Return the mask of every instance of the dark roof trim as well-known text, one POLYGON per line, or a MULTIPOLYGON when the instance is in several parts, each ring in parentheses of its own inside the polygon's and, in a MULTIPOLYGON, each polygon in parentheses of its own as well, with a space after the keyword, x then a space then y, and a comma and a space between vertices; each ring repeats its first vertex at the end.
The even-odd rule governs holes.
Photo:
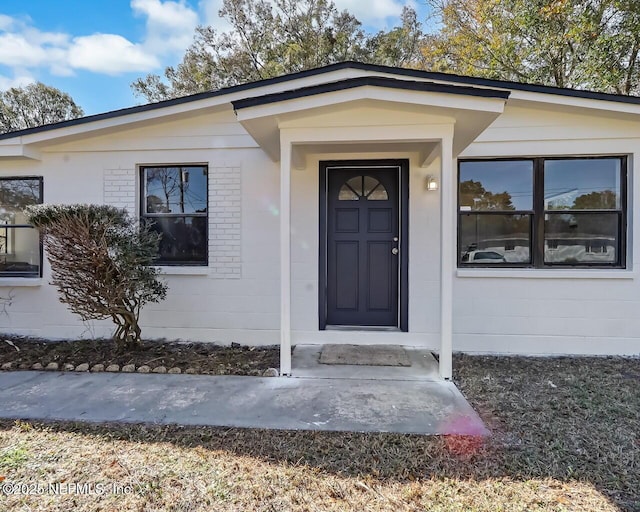
POLYGON ((142 112, 150 111, 167 107, 258 88, 271 85, 345 69, 355 69, 410 77, 453 82, 467 85, 499 88, 572 97, 640 105, 640 97, 620 95, 515 82, 480 78, 444 73, 392 67, 351 61, 346 61, 321 67, 249 83, 164 101, 116 110, 80 118, 7 133, 0 134, 0 140, 53 130, 142 112))
POLYGON ((410 81, 384 77, 358 77, 350 79, 296 89, 279 93, 274 93, 256 97, 237 100, 232 102, 233 106, 236 110, 315 95, 367 86, 373 86, 393 89, 454 94, 488 98, 496 98, 505 100, 509 97, 510 91, 443 84, 428 82, 410 81))
POLYGON ((357 62, 351 62, 351 67, 356 69, 386 73, 435 80, 439 80, 477 86, 490 87, 564 96, 640 105, 640 97, 567 88, 510 81, 467 76, 446 73, 403 68, 397 68, 373 64, 368 64, 357 62))

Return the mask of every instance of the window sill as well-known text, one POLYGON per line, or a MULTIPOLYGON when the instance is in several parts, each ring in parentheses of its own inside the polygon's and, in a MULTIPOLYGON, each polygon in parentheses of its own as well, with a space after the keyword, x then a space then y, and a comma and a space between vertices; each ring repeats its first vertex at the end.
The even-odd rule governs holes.
POLYGON ((163 275, 208 275, 209 273, 209 267, 205 266, 155 266, 163 275))
POLYGON ((456 275, 460 278, 523 278, 546 279, 624 279, 631 280, 637 278, 637 273, 631 271, 627 269, 530 269, 457 269, 456 275))
POLYGON ((14 277, 0 278, 0 287, 38 287, 43 285, 43 278, 14 277))

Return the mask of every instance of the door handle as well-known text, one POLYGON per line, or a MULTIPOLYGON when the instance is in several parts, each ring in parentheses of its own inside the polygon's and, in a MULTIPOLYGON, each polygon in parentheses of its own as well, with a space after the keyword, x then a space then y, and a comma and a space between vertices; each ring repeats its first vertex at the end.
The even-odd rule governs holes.
POLYGON ((394 247, 391 252, 392 252, 393 255, 397 255, 399 253, 399 249, 394 247))

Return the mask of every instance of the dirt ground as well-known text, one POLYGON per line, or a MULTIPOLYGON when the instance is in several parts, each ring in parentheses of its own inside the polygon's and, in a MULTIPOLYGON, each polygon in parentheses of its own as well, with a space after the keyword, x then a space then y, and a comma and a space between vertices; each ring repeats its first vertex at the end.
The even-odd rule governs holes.
POLYGON ((189 368, 200 374, 227 375, 260 375, 269 368, 279 368, 279 350, 276 346, 250 347, 233 344, 229 346, 223 346, 212 343, 172 342, 164 341, 145 341, 140 349, 116 354, 114 343, 109 340, 85 340, 51 341, 42 339, 0 335, 0 365, 11 362, 13 369, 30 369, 36 362, 45 367, 52 362, 58 363, 60 369, 64 370, 64 364, 79 365, 87 362, 90 367, 96 364, 110 365, 115 364, 121 366, 134 364, 137 368, 145 364, 152 369, 159 366, 167 368, 180 368, 183 372, 189 368))

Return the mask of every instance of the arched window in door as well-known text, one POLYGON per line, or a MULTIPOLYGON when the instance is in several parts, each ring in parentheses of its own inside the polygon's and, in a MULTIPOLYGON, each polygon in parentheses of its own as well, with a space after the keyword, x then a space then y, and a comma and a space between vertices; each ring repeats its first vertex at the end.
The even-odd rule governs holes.
POLYGON ((376 179, 370 176, 362 175, 351 178, 345 182, 339 190, 338 199, 346 201, 353 201, 362 199, 369 200, 388 200, 388 194, 386 188, 376 179))

